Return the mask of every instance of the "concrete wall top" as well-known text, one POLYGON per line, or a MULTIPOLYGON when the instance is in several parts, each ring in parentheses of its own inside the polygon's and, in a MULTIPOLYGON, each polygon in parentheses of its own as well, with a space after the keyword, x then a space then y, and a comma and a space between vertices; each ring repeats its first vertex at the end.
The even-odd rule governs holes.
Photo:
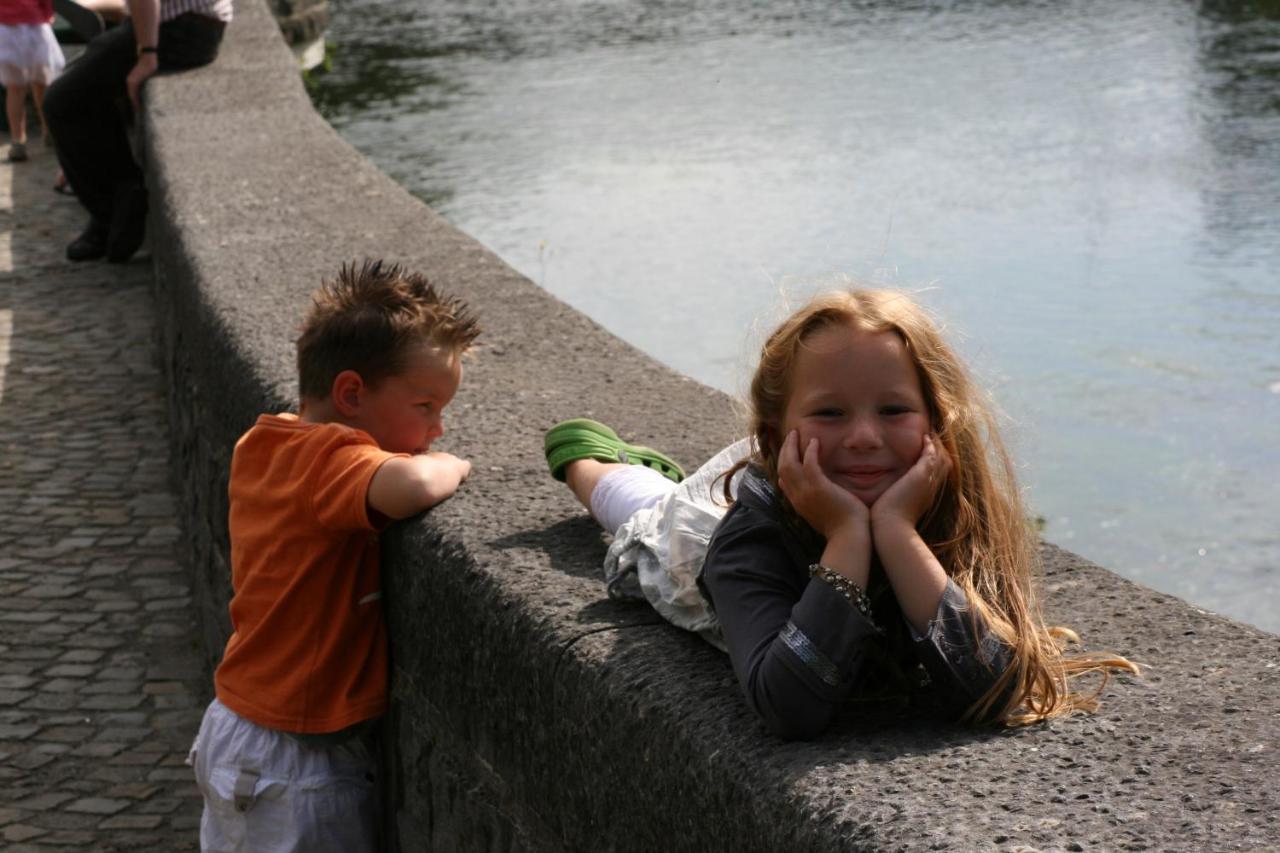
MULTIPOLYGON (((1150 666, 1144 678, 1112 681, 1102 712, 1014 732, 973 731, 888 710, 847 714, 831 733, 812 743, 788 744, 766 735, 745 706, 725 658, 696 638, 666 626, 646 607, 608 601, 598 575, 604 539, 567 492, 546 475, 541 450, 542 431, 564 417, 591 415, 695 465, 739 433, 730 400, 656 363, 535 286, 396 185, 347 144, 313 111, 278 28, 261 0, 242 0, 219 61, 207 69, 154 79, 147 88, 146 152, 153 200, 153 243, 174 383, 192 406, 175 439, 191 497, 190 522, 212 530, 196 571, 224 573, 225 466, 232 443, 258 412, 294 406, 293 337, 311 289, 349 260, 380 256, 418 269, 477 308, 487 332, 447 418, 448 433, 438 446, 472 459, 475 473, 455 498, 384 537, 395 709, 405 746, 398 768, 402 835, 420 833, 447 847, 499 849, 1259 849, 1280 846, 1276 761, 1280 639, 1138 586, 1058 549, 1047 548, 1048 615, 1079 630, 1090 648, 1115 650, 1150 666), (475 795, 510 828, 479 842, 440 815, 450 802, 475 795), (415 779, 446 756, 464 753, 454 776, 415 779), (448 779, 479 778, 475 791, 448 790, 448 779)), ((225 574, 206 580, 216 609, 225 607, 225 574)))

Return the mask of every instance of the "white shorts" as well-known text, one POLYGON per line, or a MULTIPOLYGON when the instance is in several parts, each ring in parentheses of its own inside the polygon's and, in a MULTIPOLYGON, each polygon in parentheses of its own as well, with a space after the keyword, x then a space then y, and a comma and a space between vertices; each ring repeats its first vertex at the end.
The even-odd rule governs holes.
POLYGON ((366 743, 358 737, 332 747, 315 747, 302 743, 284 732, 268 729, 244 719, 215 699, 208 707, 186 762, 193 767, 204 801, 200 834, 201 850, 226 853, 372 853, 377 847, 377 812, 376 761, 366 743))
MULTIPOLYGON (((720 452, 678 485, 642 465, 614 470, 601 479, 590 497, 592 514, 614 537, 603 566, 610 597, 646 599, 656 611, 675 625, 698 634, 724 651, 718 620, 697 585, 710 537, 728 509, 720 476, 750 453, 751 441, 743 438, 720 452)), ((736 474, 730 492, 736 495, 736 474)))

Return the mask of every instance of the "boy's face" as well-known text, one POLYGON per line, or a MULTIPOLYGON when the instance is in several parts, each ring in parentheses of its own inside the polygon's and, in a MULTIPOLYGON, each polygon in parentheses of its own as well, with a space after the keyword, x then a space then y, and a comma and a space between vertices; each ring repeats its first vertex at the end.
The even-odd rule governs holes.
POLYGON ((416 347, 408 356, 406 367, 401 373, 387 377, 375 388, 366 387, 362 390, 359 414, 349 420, 350 425, 368 432, 383 450, 399 453, 422 453, 428 451, 434 441, 444 434, 443 411, 455 395, 461 380, 460 359, 425 346, 416 347))

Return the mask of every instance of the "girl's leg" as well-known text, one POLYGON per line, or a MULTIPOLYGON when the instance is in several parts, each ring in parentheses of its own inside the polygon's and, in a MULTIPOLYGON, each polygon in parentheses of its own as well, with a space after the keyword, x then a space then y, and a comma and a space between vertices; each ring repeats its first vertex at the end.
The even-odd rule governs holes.
POLYGON ((566 483, 584 507, 591 510, 591 498, 596 486, 604 476, 612 471, 628 467, 620 463, 608 463, 593 459, 582 459, 569 463, 566 468, 565 479, 566 483))
POLYGON ((610 427, 591 419, 576 418, 560 422, 548 430, 544 438, 544 451, 552 477, 566 483, 578 499, 607 531, 612 533, 635 512, 653 505, 672 492, 677 482, 684 478, 684 472, 676 462, 662 452, 646 446, 627 443, 610 427))
POLYGON ((48 128, 45 119, 43 108, 43 100, 46 86, 37 82, 31 85, 32 96, 39 122, 41 127, 42 137, 47 143, 48 135, 48 128))
POLYGON ((26 124, 25 101, 28 86, 20 84, 7 84, 5 88, 6 94, 6 112, 10 130, 11 142, 25 145, 26 139, 26 124))
POLYGON ((606 530, 613 532, 636 511, 653 505, 673 491, 680 491, 686 504, 718 518, 727 506, 723 493, 722 474, 750 454, 752 445, 749 439, 743 439, 723 449, 679 485, 653 469, 644 466, 601 461, 589 458, 575 460, 565 465, 564 480, 583 506, 587 508, 606 530))
POLYGON ((566 469, 566 482, 577 497, 606 531, 613 533, 639 510, 651 507, 675 490, 678 485, 660 473, 644 466, 604 462, 591 459, 583 459, 570 463, 566 469))

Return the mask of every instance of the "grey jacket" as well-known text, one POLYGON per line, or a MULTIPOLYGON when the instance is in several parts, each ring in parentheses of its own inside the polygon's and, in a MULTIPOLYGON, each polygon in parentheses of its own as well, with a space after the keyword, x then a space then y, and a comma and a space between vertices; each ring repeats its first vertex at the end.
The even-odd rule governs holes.
POLYGON ((906 622, 881 568, 875 563, 868 586, 875 622, 868 620, 827 583, 809 576, 808 567, 819 559, 825 544, 819 534, 784 510, 778 495, 759 470, 751 466, 742 477, 737 499, 717 528, 711 539, 699 582, 718 615, 735 672, 749 704, 773 733, 788 739, 815 737, 829 726, 844 702, 858 694, 910 694, 920 687, 951 716, 958 716, 993 685, 1010 663, 1010 652, 995 636, 981 629, 973 631, 964 592, 949 579, 936 615, 922 637, 906 622))

